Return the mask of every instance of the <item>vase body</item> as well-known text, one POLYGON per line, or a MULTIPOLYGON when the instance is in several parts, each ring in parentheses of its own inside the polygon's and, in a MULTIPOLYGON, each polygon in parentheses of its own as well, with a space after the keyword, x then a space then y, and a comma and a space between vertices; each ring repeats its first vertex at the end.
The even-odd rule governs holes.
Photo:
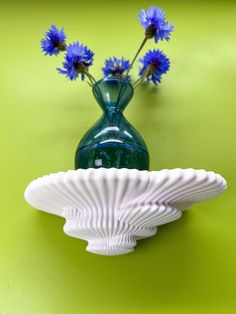
POLYGON ((99 120, 88 130, 81 140, 77 148, 75 156, 75 169, 82 168, 82 169, 93 168, 98 168, 102 167, 107 168, 123 168, 143 170, 149 170, 149 154, 145 142, 139 134, 126 119, 123 115, 123 111, 133 96, 133 86, 126 80, 113 77, 109 77, 101 80, 96 83, 93 88, 93 93, 98 103, 103 110, 103 114, 99 120))

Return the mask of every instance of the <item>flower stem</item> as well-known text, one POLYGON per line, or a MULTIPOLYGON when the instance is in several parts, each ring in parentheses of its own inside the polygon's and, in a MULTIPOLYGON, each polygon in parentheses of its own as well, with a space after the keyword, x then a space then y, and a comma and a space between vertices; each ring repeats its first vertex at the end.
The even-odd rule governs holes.
POLYGON ((138 84, 137 83, 143 79, 143 76, 142 76, 134 82, 134 86, 138 84))
POLYGON ((87 71, 83 74, 85 74, 87 76, 91 84, 91 86, 95 85, 93 84, 96 83, 96 81, 92 75, 87 71))
POLYGON ((86 74, 92 83, 92 84, 96 83, 96 81, 94 77, 87 71, 86 70, 86 74))
POLYGON ((141 84, 144 80, 146 77, 145 75, 141 76, 134 84, 134 88, 138 88, 136 87, 141 84))
POLYGON ((127 71, 125 78, 125 79, 127 78, 128 74, 133 66, 134 63, 138 56, 145 44, 148 38, 146 37, 145 37, 140 46, 136 54, 133 59, 129 68, 127 71))
POLYGON ((89 80, 88 83, 89 81, 92 87, 94 84, 91 78, 88 74, 89 73, 85 73, 86 77, 87 76, 89 80))
POLYGON ((91 87, 93 87, 93 86, 90 82, 86 80, 87 84, 91 87))

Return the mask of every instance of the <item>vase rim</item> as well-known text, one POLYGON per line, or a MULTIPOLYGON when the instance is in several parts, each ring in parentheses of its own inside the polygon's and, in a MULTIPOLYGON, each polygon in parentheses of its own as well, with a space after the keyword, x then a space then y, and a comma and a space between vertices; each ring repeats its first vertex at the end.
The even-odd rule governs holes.
POLYGON ((97 81, 96 82, 93 86, 92 90, 94 91, 95 89, 99 87, 99 83, 103 82, 104 81, 118 81, 125 85, 129 86, 131 88, 132 92, 132 94, 134 93, 134 89, 130 82, 126 79, 113 76, 106 76, 108 77, 103 77, 103 78, 97 81))

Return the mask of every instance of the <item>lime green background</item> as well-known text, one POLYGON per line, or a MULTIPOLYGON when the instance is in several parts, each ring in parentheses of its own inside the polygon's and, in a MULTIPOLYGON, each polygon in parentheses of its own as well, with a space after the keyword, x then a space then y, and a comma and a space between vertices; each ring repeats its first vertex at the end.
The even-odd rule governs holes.
MULTIPOLYGON (((161 227, 155 237, 140 241, 134 253, 125 256, 111 257, 96 256, 85 251, 86 242, 66 236, 62 230, 64 220, 38 211, 29 206, 23 199, 23 191, 31 180, 45 174, 73 168, 73 155, 79 139, 98 117, 101 112, 92 96, 88 85, 79 81, 69 82, 54 69, 61 64, 63 57, 44 57, 39 48, 39 39, 51 23, 65 27, 69 42, 78 39, 96 52, 95 63, 91 71, 97 78, 101 77, 101 68, 104 58, 112 55, 132 57, 142 38, 144 32, 135 18, 142 7, 146 8, 152 3, 145 1, 67 1, 28 2, 18 1, 1 4, 0 19, 1 45, 1 85, 1 130, 0 134, 1 152, 0 174, 1 178, 0 255, 0 313, 42 314, 105 313, 155 313, 228 314, 236 312, 236 263, 235 158, 236 130, 235 126, 236 104, 236 26, 236 4, 232 1, 158 1, 159 5, 167 11, 168 19, 175 24, 175 30, 170 43, 161 43, 159 47, 167 53, 172 62, 171 69, 158 90, 139 88, 126 111, 127 118, 142 134, 150 150, 152 170, 166 168, 184 167, 203 168, 221 173, 227 179, 229 187, 226 193, 216 199, 195 206, 180 220, 161 227)), ((150 40, 145 49, 157 47, 150 40)))

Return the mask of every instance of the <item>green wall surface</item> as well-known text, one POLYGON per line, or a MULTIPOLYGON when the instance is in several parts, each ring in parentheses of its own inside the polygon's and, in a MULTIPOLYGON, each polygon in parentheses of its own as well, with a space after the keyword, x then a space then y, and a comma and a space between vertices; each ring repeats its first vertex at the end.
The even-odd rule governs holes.
MULTIPOLYGON (((235 189, 236 117, 236 1, 230 1, 96 1, 6 1, 1 3, 0 17, 1 55, 0 85, 1 97, 0 107, 1 127, 0 137, 1 151, 0 174, 1 178, 0 255, 0 314, 111 314, 190 314, 236 314, 236 207, 235 189), (39 41, 51 23, 65 27, 69 42, 78 39, 96 52, 93 74, 99 79, 104 59, 112 55, 132 57, 143 37, 143 30, 136 19, 141 8, 147 8, 150 4, 159 5, 167 12, 168 20, 174 23, 175 31, 170 42, 158 45, 171 59, 171 70, 157 89, 142 87, 136 90, 134 97, 125 113, 130 122, 139 130, 148 145, 151 157, 151 170, 180 167, 212 170, 223 175, 228 182, 228 190, 217 198, 194 206, 178 221, 160 227, 156 237, 140 241, 133 254, 114 257, 99 256, 85 252, 86 242, 66 236, 63 232, 64 219, 35 210, 24 201, 23 194, 25 188, 30 181, 42 175, 73 168, 74 151, 81 137, 100 115, 100 110, 93 97, 88 85, 79 81, 71 82, 56 73, 56 68, 63 62, 63 56, 45 58, 40 50, 39 41)), ((149 41, 144 51, 150 48, 157 48, 153 41, 149 41)))

